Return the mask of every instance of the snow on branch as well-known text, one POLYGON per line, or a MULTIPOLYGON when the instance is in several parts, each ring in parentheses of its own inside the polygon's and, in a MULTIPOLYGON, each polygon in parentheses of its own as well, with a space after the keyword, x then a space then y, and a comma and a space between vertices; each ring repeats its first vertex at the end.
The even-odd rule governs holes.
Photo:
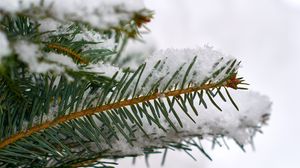
MULTIPOLYGON (((216 80, 219 78, 224 78, 227 74, 219 74, 218 78, 212 75, 216 70, 220 68, 225 66, 230 69, 230 66, 225 65, 230 62, 234 62, 235 60, 233 57, 227 56, 220 52, 208 46, 200 47, 194 49, 171 49, 161 50, 156 52, 151 56, 146 59, 145 64, 146 67, 140 80, 143 81, 147 81, 147 84, 143 86, 139 85, 137 86, 142 87, 143 91, 142 93, 147 93, 151 88, 155 82, 159 81, 158 91, 164 91, 168 85, 172 87, 174 84, 178 84, 182 87, 189 84, 200 85, 208 79, 212 80, 213 78, 216 80), (190 66, 189 73, 187 71, 190 66)), ((235 64, 234 67, 231 67, 232 72, 238 69, 238 64, 235 64)))
POLYGON ((53 71, 59 74, 64 72, 66 68, 76 70, 78 69, 77 66, 72 59, 63 55, 57 54, 52 52, 48 53, 42 53, 40 50, 38 45, 30 43, 26 41, 20 41, 16 43, 15 42, 14 48, 17 54, 19 59, 28 65, 30 71, 32 72, 41 73, 45 73, 51 71, 53 71), (38 60, 44 55, 44 59, 49 62, 42 62, 38 60))
MULTIPOLYGON (((138 131, 136 134, 136 141, 133 142, 133 146, 129 144, 125 138, 112 142, 113 148, 111 149, 108 147, 110 153, 117 156, 136 155, 142 155, 145 148, 152 147, 161 148, 167 146, 171 142, 181 142, 189 138, 198 137, 209 140, 221 138, 232 139, 236 141, 241 146, 252 144, 253 137, 257 131, 261 131, 261 126, 265 125, 270 113, 271 107, 271 103, 268 97, 261 95, 256 92, 241 91, 236 93, 232 92, 232 96, 238 101, 238 106, 240 107, 240 111, 236 111, 230 103, 216 100, 217 102, 223 110, 223 112, 218 111, 212 107, 207 109, 202 106, 198 106, 197 108, 199 112, 198 116, 194 115, 192 117, 195 121, 195 123, 191 122, 189 118, 183 113, 185 112, 178 110, 181 108, 176 107, 179 116, 183 123, 183 127, 180 127, 177 123, 178 132, 171 130, 165 132, 153 126, 150 126, 146 118, 142 119, 146 133, 150 135, 150 138, 144 136, 144 132, 138 131)), ((170 124, 162 118, 160 120, 162 126, 168 128, 170 124)), ((171 120, 176 123, 175 117, 171 117, 171 120)), ((190 108, 189 111, 193 111, 190 108)), ((119 137, 123 137, 120 134, 119 137)))
POLYGON ((117 27, 120 23, 124 22, 128 22, 134 17, 135 13, 140 12, 145 9, 143 2, 140 0, 66 0, 62 1, 54 0, 0 0, 0 11, 11 13, 15 13, 26 12, 31 15, 35 17, 41 17, 47 16, 64 22, 69 21, 82 21, 87 23, 97 28, 106 29, 110 27, 117 27))
POLYGON ((0 50, 1 48, 0 53, 0 64, 2 59, 2 58, 8 55, 9 53, 10 55, 11 49, 9 47, 9 43, 7 39, 5 34, 4 33, 0 31, 0 50))

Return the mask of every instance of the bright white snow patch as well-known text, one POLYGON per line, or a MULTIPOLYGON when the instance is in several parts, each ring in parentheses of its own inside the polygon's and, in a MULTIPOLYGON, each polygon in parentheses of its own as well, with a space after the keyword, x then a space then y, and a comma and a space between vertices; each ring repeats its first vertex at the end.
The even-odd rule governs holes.
POLYGON ((83 28, 83 31, 75 36, 74 41, 79 41, 83 40, 85 41, 94 42, 98 44, 91 44, 86 47, 85 50, 96 49, 103 49, 114 50, 117 44, 116 44, 115 40, 115 36, 113 35, 111 35, 111 37, 106 36, 108 35, 101 34, 98 32, 91 30, 86 29, 88 28, 83 28))
POLYGON ((3 32, 0 32, 0 62, 1 64, 1 60, 4 56, 8 56, 6 55, 10 54, 11 50, 9 47, 9 43, 6 36, 3 32))
POLYGON ((53 31, 57 30, 62 24, 59 22, 51 18, 44 18, 46 19, 42 19, 38 21, 40 25, 39 28, 39 30, 40 32, 53 31))
POLYGON ((38 14, 44 17, 44 15, 48 16, 49 15, 54 18, 61 21, 84 21, 90 24, 95 27, 102 28, 106 28, 119 25, 123 21, 127 22, 133 17, 134 13, 144 9, 143 1, 139 0, 66 0, 62 1, 54 0, 0 0, 0 10, 12 13, 21 12, 29 9, 33 7, 42 11, 38 14))
POLYGON ((47 55, 46 59, 48 60, 64 66, 68 68, 73 70, 77 70, 78 69, 77 64, 75 64, 73 60, 69 57, 65 55, 55 53, 51 52, 46 54, 47 55))
POLYGON ((14 48, 17 54, 18 54, 18 58, 22 61, 28 64, 30 70, 34 72, 45 72, 47 71, 49 67, 47 66, 45 66, 41 67, 39 62, 38 59, 41 55, 39 48, 39 46, 35 44, 24 41, 18 41, 14 46, 14 48))
MULTIPOLYGON (((207 77, 210 77, 213 72, 217 69, 225 65, 229 61, 233 61, 233 58, 215 50, 211 47, 206 46, 201 48, 193 49, 172 49, 162 50, 155 52, 145 60, 146 66, 140 79, 142 81, 147 81, 146 85, 142 86, 142 82, 139 83, 138 88, 144 90, 140 93, 148 93, 148 92, 156 82, 160 81, 160 85, 157 89, 161 92, 172 78, 172 82, 168 85, 172 86, 175 84, 181 84, 188 68, 195 58, 195 61, 193 65, 188 76, 186 78, 185 84, 192 83, 196 85, 202 84, 207 77), (154 67, 158 61, 161 61, 155 69, 154 67), (181 70, 174 77, 174 75, 181 67, 181 70), (219 63, 216 67, 213 66, 219 63)), ((225 77, 225 74, 221 74, 215 78, 217 79, 221 79, 225 77)), ((132 86, 135 86, 135 82, 133 82, 132 86)), ((236 65, 235 69, 239 68, 236 65)))
POLYGON ((19 0, 1 0, 0 3, 0 9, 8 12, 14 13, 20 11, 25 10, 30 8, 31 4, 37 5, 41 2, 40 1, 34 0, 25 0, 27 1, 19 0))
POLYGON ((77 70, 77 66, 73 61, 72 59, 64 55, 60 54, 53 53, 42 53, 40 50, 38 45, 24 41, 18 41, 14 46, 14 48, 17 54, 18 54, 18 58, 23 62, 27 64, 31 72, 42 73, 52 71, 60 74, 64 72, 66 67, 67 68, 77 70), (44 58, 50 62, 41 61, 38 59, 42 59, 43 54, 46 56, 44 58))
MULTIPOLYGON (((230 93, 240 110, 237 111, 227 97, 227 102, 224 102, 220 99, 215 99, 218 105, 223 109, 222 113, 211 104, 208 104, 208 109, 206 109, 202 106, 198 108, 199 115, 195 117, 196 124, 192 124, 186 116, 181 115, 181 119, 185 119, 182 121, 184 125, 182 130, 186 132, 195 133, 200 133, 206 136, 211 136, 224 135, 228 138, 234 139, 242 145, 251 143, 254 130, 260 130, 260 126, 264 124, 267 120, 267 118, 270 114, 271 107, 271 103, 268 97, 259 94, 259 93, 251 91, 237 91, 235 90, 230 93)), ((210 102, 206 96, 206 102, 210 102)))
POLYGON ((117 67, 113 66, 109 64, 105 64, 102 62, 100 62, 96 64, 91 64, 86 67, 85 70, 85 71, 90 72, 97 73, 95 74, 100 74, 104 76, 111 77, 116 73, 120 71, 121 70, 117 67))

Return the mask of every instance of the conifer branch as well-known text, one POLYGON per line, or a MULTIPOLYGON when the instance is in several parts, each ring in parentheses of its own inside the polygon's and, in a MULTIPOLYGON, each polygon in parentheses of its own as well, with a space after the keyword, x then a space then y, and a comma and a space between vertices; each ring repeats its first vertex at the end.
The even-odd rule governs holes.
POLYGON ((235 83, 231 83, 229 82, 234 81, 230 77, 227 81, 220 83, 212 83, 204 84, 200 86, 196 87, 191 87, 184 89, 179 89, 170 91, 163 93, 155 93, 150 95, 129 99, 114 103, 95 107, 86 109, 81 111, 71 113, 67 115, 63 116, 57 118, 52 121, 48 121, 44 123, 35 126, 25 131, 23 131, 11 136, 0 143, 0 149, 5 147, 25 137, 27 137, 35 133, 54 126, 72 120, 85 116, 93 115, 94 114, 103 112, 128 106, 145 102, 152 100, 157 99, 163 96, 166 97, 175 97, 184 94, 192 93, 201 90, 207 90, 214 89, 222 87, 229 87, 238 85, 239 83, 234 80, 235 83))

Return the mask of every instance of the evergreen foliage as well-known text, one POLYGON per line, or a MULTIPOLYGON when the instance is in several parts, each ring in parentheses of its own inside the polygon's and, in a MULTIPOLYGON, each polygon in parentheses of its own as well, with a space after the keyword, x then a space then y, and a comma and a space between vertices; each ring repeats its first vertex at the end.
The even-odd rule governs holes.
MULTIPOLYGON (((26 10, 13 13, 0 9, 0 30, 6 37, 9 42, 11 52, 0 58, 0 162, 0 167, 113 167, 116 163, 103 160, 142 155, 148 155, 160 152, 164 148, 163 163, 166 156, 167 150, 182 150, 188 153, 192 147, 196 147, 206 156, 211 159, 202 147, 201 142, 205 135, 183 130, 185 124, 182 116, 189 118, 190 122, 196 122, 193 118, 199 114, 199 106, 206 108, 214 108, 221 112, 223 110, 216 99, 220 99, 236 108, 236 114, 240 109, 228 90, 246 90, 242 85, 247 85, 242 78, 237 77, 238 69, 240 62, 235 59, 220 59, 214 63, 208 76, 203 75, 203 80, 195 81, 192 76, 200 75, 194 68, 199 56, 196 55, 188 62, 179 66, 173 73, 166 73, 161 77, 155 78, 156 74, 164 68, 168 62, 164 60, 159 60, 153 65, 144 63, 136 68, 122 67, 124 60, 133 58, 124 54, 127 41, 141 38, 140 28, 152 18, 153 13, 146 9, 134 13, 129 20, 119 21, 118 26, 98 27, 84 20, 73 20, 61 21, 37 7, 33 7, 26 10), (61 24, 56 30, 42 30, 40 21, 45 18, 50 18, 61 24), (24 46, 36 46, 35 58, 36 64, 30 59, 26 60, 21 56, 24 51, 20 48, 24 46), (89 32, 101 36, 101 41, 90 40, 80 37, 89 32), (110 65, 112 70, 107 73, 102 67, 103 73, 94 70, 96 65, 100 67, 110 65), (108 47, 96 47, 111 39, 115 45, 108 47), (122 150, 122 143, 132 147, 133 151, 122 150), (148 130, 157 130, 157 134, 148 130), (146 144, 141 144, 141 139, 146 144), (116 66, 115 70, 112 65, 116 66)), ((269 114, 267 111, 261 118, 261 123, 257 125, 249 125, 247 129, 253 136, 265 122, 269 114)), ((217 142, 229 134, 225 131, 212 135, 213 141, 217 142)), ((239 146, 243 147, 239 140, 235 140, 239 146)))

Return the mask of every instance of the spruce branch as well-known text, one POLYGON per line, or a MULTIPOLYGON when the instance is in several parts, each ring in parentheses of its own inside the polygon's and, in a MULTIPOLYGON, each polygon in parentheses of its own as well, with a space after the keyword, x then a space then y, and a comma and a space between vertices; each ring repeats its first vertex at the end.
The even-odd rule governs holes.
MULTIPOLYGON (((0 155, 3 156, 9 154, 15 156, 22 157, 13 150, 16 149, 21 150, 20 146, 26 145, 31 149, 27 159, 31 163, 32 156, 41 155, 45 152, 51 154, 41 159, 37 160, 37 164, 43 164, 43 160, 51 159, 50 166, 65 164, 66 161, 53 161, 63 159, 72 162, 81 158, 89 160, 92 155, 101 154, 103 158, 120 157, 124 156, 122 153, 115 151, 113 143, 118 143, 123 139, 132 146, 136 145, 136 139, 139 131, 147 139, 151 140, 154 134, 145 129, 145 124, 159 128, 169 136, 173 134, 172 130, 183 137, 204 136, 200 134, 190 133, 180 130, 177 123, 183 128, 185 128, 183 120, 185 115, 194 120, 187 108, 191 107, 197 116, 198 110, 193 101, 197 94, 200 101, 205 102, 203 91, 209 96, 211 91, 216 89, 227 88, 237 89, 237 87, 243 81, 236 77, 236 69, 238 65, 232 66, 232 63, 236 60, 230 60, 226 62, 215 64, 213 73, 198 86, 192 82, 193 79, 191 75, 197 72, 194 66, 198 65, 194 56, 191 63, 180 67, 172 73, 168 75, 171 78, 159 78, 156 80, 152 80, 155 71, 167 67, 168 60, 159 61, 153 65, 154 69, 150 66, 142 65, 134 72, 129 71, 117 72, 109 81, 98 86, 100 90, 94 93, 89 91, 93 97, 82 97, 86 89, 74 88, 74 86, 82 87, 84 83, 71 82, 69 87, 65 88, 65 94, 55 98, 59 104, 56 117, 47 121, 41 115, 39 120, 31 118, 30 125, 23 131, 18 131, 12 134, 2 141, 1 146, 0 155), (70 102, 66 101, 70 95, 71 100, 75 98, 74 92, 70 91, 70 89, 78 91, 80 98, 76 101, 70 102), (175 104, 181 107, 182 113, 175 109, 175 104), (84 153, 80 155, 75 151, 79 150, 84 153), (90 148, 94 143, 97 147, 90 148), (52 150, 61 151, 56 153, 52 150), (171 111, 174 116, 174 119, 171 115, 171 111), (225 70, 229 74, 223 73, 225 70), (116 84, 114 79, 118 79, 116 84), (223 77, 219 77, 222 73, 223 77), (144 89, 148 87, 150 90, 144 89)), ((166 140, 162 137, 156 137, 153 141, 161 140, 163 142, 162 147, 149 145, 144 147, 145 153, 155 153, 157 148, 165 148, 175 142, 173 138, 166 140)), ((67 84, 62 80, 52 89, 62 92, 60 88, 67 84)), ((186 150, 186 145, 180 143, 176 148, 186 150)), ((54 83, 45 81, 50 89, 54 83)), ((133 152, 132 156, 139 155, 139 154, 133 152)), ((212 102, 215 97, 208 99, 212 102)), ((85 86, 91 86, 89 82, 85 86)), ((10 163, 17 162, 15 160, 10 163)), ((50 114, 43 114, 46 116, 50 114)))
POLYGON ((198 87, 190 87, 190 88, 174 90, 163 93, 156 93, 149 95, 121 101, 116 103, 90 108, 81 111, 75 112, 73 112, 67 115, 63 116, 57 118, 52 121, 50 121, 37 125, 25 131, 20 132, 4 140, 0 143, 0 149, 5 147, 8 145, 13 143, 18 140, 31 135, 39 131, 41 131, 48 128, 53 127, 58 124, 64 123, 78 118, 80 117, 92 115, 96 113, 98 113, 112 110, 141 103, 146 102, 160 98, 163 94, 164 97, 175 97, 183 94, 187 94, 203 90, 208 91, 206 90, 211 90, 216 88, 227 87, 232 87, 236 88, 239 83, 240 85, 240 83, 236 81, 232 82, 232 78, 230 79, 224 83, 215 83, 217 84, 211 83, 202 85, 198 87))

